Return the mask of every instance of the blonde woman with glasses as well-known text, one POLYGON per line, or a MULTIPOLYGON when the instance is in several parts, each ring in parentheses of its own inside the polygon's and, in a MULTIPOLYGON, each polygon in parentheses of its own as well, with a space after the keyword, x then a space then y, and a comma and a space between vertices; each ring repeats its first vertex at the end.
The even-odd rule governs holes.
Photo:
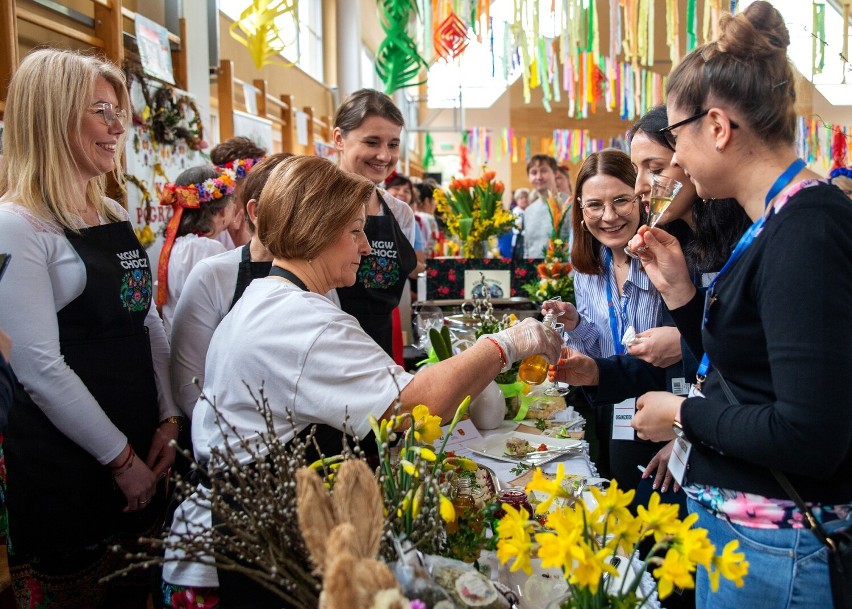
POLYGON ((153 285, 150 263, 121 205, 104 196, 105 175, 118 169, 131 107, 121 70, 99 59, 72 52, 44 49, 33 52, 22 61, 11 82, 5 109, 4 157, 0 172, 0 242, 13 259, 0 285, 0 326, 8 331, 14 343, 10 361, 18 381, 3 445, 6 460, 10 563, 15 593, 22 607, 38 598, 39 608, 145 607, 149 593, 147 573, 102 583, 100 579, 123 566, 123 553, 110 550, 117 545, 131 551, 140 534, 152 533, 162 518, 165 497, 157 482, 165 477, 175 457, 169 441, 178 437, 179 411, 171 398, 168 366, 169 349, 162 323, 151 304, 153 285))

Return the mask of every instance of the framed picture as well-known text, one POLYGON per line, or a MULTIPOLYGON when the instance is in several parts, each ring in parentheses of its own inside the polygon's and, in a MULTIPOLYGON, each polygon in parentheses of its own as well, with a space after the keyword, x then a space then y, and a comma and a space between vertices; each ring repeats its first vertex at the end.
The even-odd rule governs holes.
POLYGON ((474 270, 464 270, 464 299, 483 298, 485 294, 486 289, 491 299, 508 298, 511 296, 511 270, 474 269, 474 270))

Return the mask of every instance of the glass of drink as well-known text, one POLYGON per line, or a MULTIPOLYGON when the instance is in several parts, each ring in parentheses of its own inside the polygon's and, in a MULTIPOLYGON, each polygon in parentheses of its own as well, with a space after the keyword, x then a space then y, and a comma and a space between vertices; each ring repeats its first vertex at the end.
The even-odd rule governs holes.
MULTIPOLYGON (((671 178, 661 175, 653 175, 652 179, 649 209, 647 225, 651 228, 655 226, 668 208, 682 187, 682 183, 671 178)), ((627 255, 633 258, 639 258, 638 253, 642 251, 642 247, 636 252, 625 246, 624 250, 627 255)))

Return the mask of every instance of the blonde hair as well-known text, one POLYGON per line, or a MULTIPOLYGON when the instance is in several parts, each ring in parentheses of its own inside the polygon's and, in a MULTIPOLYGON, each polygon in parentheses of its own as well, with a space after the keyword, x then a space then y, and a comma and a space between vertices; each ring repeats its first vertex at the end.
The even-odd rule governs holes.
MULTIPOLYGON (((56 222, 68 229, 76 230, 80 196, 69 188, 69 177, 81 172, 72 151, 72 142, 79 138, 83 119, 87 111, 99 77, 103 78, 114 88, 119 107, 130 116, 131 108, 124 75, 115 65, 96 57, 75 52, 53 49, 39 49, 24 58, 10 82, 4 117, 3 163, 0 169, 0 199, 11 200, 27 208, 37 215, 56 222)), ((88 180, 85 195, 87 203, 94 205, 98 213, 109 221, 122 220, 104 200, 106 177, 102 175, 88 180)), ((116 145, 114 175, 118 184, 123 182, 121 172, 125 134, 121 134, 116 145)))
POLYGON ((342 171, 328 160, 313 156, 294 156, 284 160, 272 170, 260 195, 257 207, 257 235, 261 242, 277 259, 314 259, 338 238, 341 232, 367 203, 375 185, 365 178, 342 171))

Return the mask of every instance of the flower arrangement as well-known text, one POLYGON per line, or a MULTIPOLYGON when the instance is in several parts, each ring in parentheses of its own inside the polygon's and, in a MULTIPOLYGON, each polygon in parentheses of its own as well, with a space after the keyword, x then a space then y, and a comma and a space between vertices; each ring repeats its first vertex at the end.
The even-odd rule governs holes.
MULTIPOLYGON (((697 514, 679 520, 677 506, 661 503, 658 493, 652 494, 648 507, 638 506, 635 517, 628 509, 636 491, 623 492, 614 481, 605 494, 593 487, 591 491, 598 506, 591 510, 581 500, 556 508, 547 515, 544 529, 534 532, 538 524, 525 509, 503 506, 506 514, 498 523, 498 558, 503 564, 513 559, 511 571, 523 570, 532 573, 531 558, 536 554, 543 567, 561 569, 567 581, 570 595, 561 605, 562 609, 635 608, 645 603, 637 591, 641 577, 647 571, 652 572, 660 599, 666 599, 676 588, 691 589, 695 586, 694 574, 699 564, 708 570, 712 589, 717 590, 721 576, 741 587, 749 566, 736 541, 730 541, 719 555, 708 539, 706 529, 693 528, 697 514), (638 572, 635 578, 625 577, 617 586, 618 571, 612 561, 622 549, 629 570, 636 563, 638 572), (653 538, 653 545, 641 563, 636 551, 638 542, 653 538)), ((538 468, 526 488, 528 492, 539 491, 548 497, 534 510, 539 514, 547 513, 556 499, 575 499, 569 490, 563 487, 564 469, 560 463, 555 479, 548 479, 538 468)))
POLYGON ((155 242, 156 236, 150 225, 149 219, 151 214, 151 209, 153 198, 145 183, 137 177, 128 173, 124 173, 125 185, 124 189, 125 199, 125 207, 127 207, 127 183, 133 184, 140 191, 141 199, 141 206, 144 210, 145 224, 142 228, 135 228, 136 235, 142 246, 147 249, 155 242))
MULTIPOLYGON (((467 412, 470 401, 469 395, 458 408, 438 453, 432 449, 433 443, 442 437, 441 418, 433 415, 425 405, 418 405, 409 413, 394 414, 389 420, 376 421, 373 417, 370 421, 379 449, 378 483, 383 492, 386 516, 385 531, 402 545, 437 554, 443 549, 445 523, 455 521, 456 515, 450 496, 450 481, 443 473, 458 468, 470 470, 477 468, 473 462, 465 458, 445 456, 444 450, 451 432, 467 412), (391 443, 396 439, 397 431, 405 426, 397 458, 392 456, 391 443)), ((386 557, 393 558, 386 551, 386 557)))
POLYGON ((492 235, 498 235, 510 229, 515 221, 513 215, 502 207, 503 182, 495 181, 496 172, 486 170, 479 179, 467 178, 455 179, 450 182, 448 193, 437 187, 433 195, 439 212, 444 216, 448 231, 460 240, 464 257, 482 257, 482 253, 478 251, 482 242, 492 235))
POLYGON ((544 262, 537 264, 538 278, 520 286, 535 302, 542 302, 558 296, 565 302, 574 302, 574 283, 572 274, 573 266, 568 262, 569 256, 567 245, 562 239, 553 237, 549 241, 546 249, 544 262))
POLYGON ((182 186, 169 183, 164 186, 161 192, 160 204, 184 208, 197 209, 203 203, 219 199, 233 193, 235 186, 233 171, 219 169, 219 175, 215 178, 209 178, 203 182, 182 186))
POLYGON ((227 162, 217 166, 219 169, 230 173, 235 181, 239 181, 246 177, 249 170, 255 165, 263 160, 263 156, 258 158, 242 158, 227 162))

